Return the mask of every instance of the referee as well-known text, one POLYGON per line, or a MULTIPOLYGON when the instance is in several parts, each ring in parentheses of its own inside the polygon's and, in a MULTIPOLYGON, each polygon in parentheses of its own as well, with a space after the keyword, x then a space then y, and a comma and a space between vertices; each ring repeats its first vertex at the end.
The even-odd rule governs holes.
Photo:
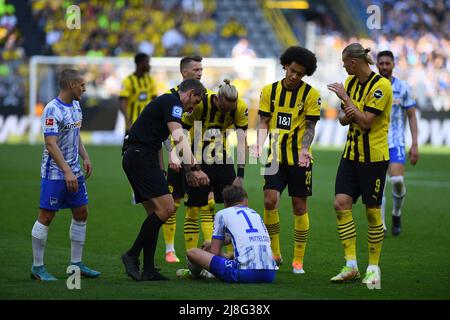
POLYGON ((189 144, 182 130, 181 119, 184 112, 192 112, 194 108, 201 100, 205 92, 203 85, 197 79, 190 79, 182 82, 176 92, 162 95, 152 101, 144 110, 131 128, 128 137, 128 147, 124 155, 122 165, 135 194, 136 203, 142 203, 148 215, 133 245, 122 257, 127 274, 135 280, 139 281, 168 280, 155 269, 154 262, 154 256, 160 227, 170 216, 175 210, 174 200, 168 189, 168 185, 163 172, 162 153, 161 146, 171 133, 176 145, 180 143, 184 150, 183 158, 188 159, 184 165, 187 183, 193 186, 207 185, 209 180, 206 174, 199 170, 199 166, 190 164, 195 162, 191 152, 189 144), (139 256, 142 248, 144 252, 143 274, 140 273, 139 256))

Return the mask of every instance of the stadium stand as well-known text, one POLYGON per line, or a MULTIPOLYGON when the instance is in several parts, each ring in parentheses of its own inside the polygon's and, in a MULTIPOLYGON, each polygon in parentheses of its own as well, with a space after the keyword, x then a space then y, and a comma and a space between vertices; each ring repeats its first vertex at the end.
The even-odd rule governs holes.
MULTIPOLYGON (((374 55, 380 50, 391 50, 397 58, 395 72, 398 77, 407 80, 414 92, 417 100, 419 109, 426 111, 450 111, 450 59, 450 42, 448 36, 450 32, 450 1, 442 0, 437 1, 419 0, 412 0, 399 2, 391 0, 380 0, 361 3, 349 1, 343 6, 354 10, 340 10, 340 6, 333 5, 331 1, 316 1, 309 11, 303 12, 296 11, 294 15, 297 19, 292 18, 293 13, 288 10, 285 13, 293 29, 298 30, 299 22, 303 27, 307 21, 316 21, 316 34, 317 38, 315 51, 320 64, 315 77, 322 87, 332 79, 344 79, 345 75, 343 71, 332 67, 341 64, 340 54, 345 46, 352 42, 359 41, 371 48, 374 55), (368 15, 365 8, 370 5, 378 5, 381 10, 382 28, 371 30, 370 35, 364 27, 368 15), (356 19, 359 23, 351 24, 356 19)), ((324 89, 324 100, 329 101, 331 107, 338 107, 338 101, 324 89)), ((298 39, 304 39, 305 35, 297 32, 298 39)))
MULTIPOLYGON (((276 28, 263 10, 264 0, 162 0, 70 1, 64 0, 44 1, 0 0, 0 54, 2 61, 26 61, 30 56, 38 54, 65 56, 83 55, 90 56, 133 56, 135 52, 141 51, 155 57, 165 57, 199 54, 205 57, 232 57, 232 50, 245 34, 250 47, 259 58, 277 57, 284 47, 290 43, 280 41, 280 33, 285 33, 284 28, 276 28), (65 13, 68 5, 77 4, 83 14, 81 30, 71 30, 66 27, 65 13)), ((340 51, 350 42, 359 39, 375 53, 380 50, 391 49, 398 58, 396 72, 400 78, 407 79, 415 93, 421 110, 445 111, 450 109, 450 64, 449 57, 450 45, 448 37, 450 33, 450 0, 412 0, 397 2, 393 0, 351 1, 318 0, 309 2, 310 9, 304 10, 281 10, 291 27, 296 43, 306 45, 306 24, 314 21, 316 32, 315 49, 319 62, 319 69, 312 80, 316 86, 323 88, 324 106, 337 107, 338 103, 323 85, 331 79, 344 79, 344 71, 334 67, 341 64, 340 51), (368 33, 365 23, 367 16, 366 9, 369 4, 377 4, 382 10, 382 29, 368 33)), ((18 64, 3 63, 0 68, 0 75, 13 75, 20 78, 20 86, 27 86, 27 69, 18 64)), ((21 92, 9 89, 13 82, 10 77, 0 77, 0 104, 4 106, 5 92, 21 92)), ((22 93, 20 99, 26 100, 22 93)))

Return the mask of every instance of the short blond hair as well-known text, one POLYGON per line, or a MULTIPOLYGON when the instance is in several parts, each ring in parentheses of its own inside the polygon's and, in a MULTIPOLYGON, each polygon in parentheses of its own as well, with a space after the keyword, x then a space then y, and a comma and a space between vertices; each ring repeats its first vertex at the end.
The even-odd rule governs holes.
POLYGON ((229 79, 224 79, 222 84, 219 87, 218 93, 219 97, 222 97, 229 101, 236 101, 238 98, 238 92, 235 86, 231 84, 229 79))
POLYGON ((369 53, 371 49, 369 48, 365 48, 359 43, 353 43, 344 48, 343 52, 343 56, 352 58, 361 59, 365 61, 367 63, 371 65, 375 64, 375 63, 372 57, 369 53))

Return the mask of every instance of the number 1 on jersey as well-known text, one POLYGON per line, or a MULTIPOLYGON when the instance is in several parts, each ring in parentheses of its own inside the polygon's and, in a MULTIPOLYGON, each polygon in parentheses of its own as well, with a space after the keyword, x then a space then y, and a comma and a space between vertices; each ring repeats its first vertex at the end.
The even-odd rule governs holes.
POLYGON ((246 229, 246 233, 254 233, 258 232, 258 229, 253 228, 253 227, 250 220, 247 215, 245 211, 244 210, 240 210, 236 212, 239 216, 239 214, 243 214, 244 217, 248 224, 249 228, 250 229, 246 229))

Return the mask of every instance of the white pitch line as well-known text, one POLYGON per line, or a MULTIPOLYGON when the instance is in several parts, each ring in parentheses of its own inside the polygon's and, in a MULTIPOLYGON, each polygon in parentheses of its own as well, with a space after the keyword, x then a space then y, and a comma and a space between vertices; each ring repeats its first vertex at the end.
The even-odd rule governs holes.
POLYGON ((443 181, 417 180, 410 180, 406 179, 405 183, 407 187, 409 185, 421 187, 444 188, 450 188, 450 182, 443 181))

